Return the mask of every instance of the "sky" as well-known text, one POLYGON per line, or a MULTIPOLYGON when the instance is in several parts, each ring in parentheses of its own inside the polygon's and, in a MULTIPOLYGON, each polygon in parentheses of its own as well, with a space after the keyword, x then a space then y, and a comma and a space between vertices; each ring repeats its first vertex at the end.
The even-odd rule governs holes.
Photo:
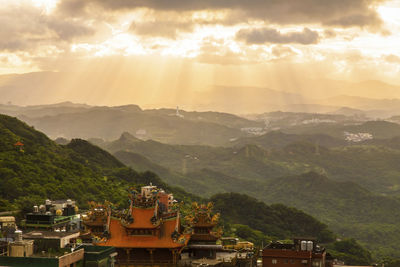
POLYGON ((373 90, 343 85, 339 81, 354 83, 375 80, 394 85, 400 85, 400 0, 173 0, 0 0, 0 103, 10 101, 20 104, 38 104, 62 101, 70 101, 109 105, 133 103, 150 106, 177 105, 200 106, 217 94, 206 94, 213 91, 229 93, 229 88, 234 87, 238 96, 245 96, 255 91, 249 88, 267 88, 299 95, 309 98, 320 98, 342 94, 381 98, 400 97, 400 92, 373 90), (332 80, 338 85, 332 90, 332 80))

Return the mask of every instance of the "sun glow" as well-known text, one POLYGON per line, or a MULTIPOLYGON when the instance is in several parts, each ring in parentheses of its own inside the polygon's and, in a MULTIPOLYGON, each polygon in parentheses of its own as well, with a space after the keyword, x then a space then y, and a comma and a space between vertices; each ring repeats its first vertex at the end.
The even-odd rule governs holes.
POLYGON ((34 6, 44 9, 47 14, 52 12, 56 7, 58 3, 61 0, 32 0, 34 6))

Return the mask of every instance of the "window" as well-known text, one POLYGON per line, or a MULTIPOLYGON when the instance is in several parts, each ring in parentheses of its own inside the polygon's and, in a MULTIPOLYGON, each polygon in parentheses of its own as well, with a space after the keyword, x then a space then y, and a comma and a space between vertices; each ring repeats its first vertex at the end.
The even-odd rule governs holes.
POLYGON ((289 262, 288 258, 287 260, 286 258, 284 261, 285 264, 288 264, 289 262))
POLYGON ((296 263, 295 262, 295 260, 291 259, 290 262, 292 264, 296 263))
POLYGON ((272 259, 272 264, 277 264, 277 259, 272 259))

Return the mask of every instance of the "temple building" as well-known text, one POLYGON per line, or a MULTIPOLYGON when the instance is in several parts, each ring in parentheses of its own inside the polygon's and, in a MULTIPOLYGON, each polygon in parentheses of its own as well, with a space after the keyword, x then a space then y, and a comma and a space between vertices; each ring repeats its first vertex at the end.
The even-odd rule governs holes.
POLYGON ((212 216, 211 213, 213 207, 212 203, 208 203, 208 205, 198 205, 197 203, 193 203, 192 208, 192 214, 187 216, 185 219, 187 220, 192 230, 192 234, 189 242, 187 248, 189 258, 197 259, 204 258, 212 259, 216 259, 216 255, 217 251, 221 251, 223 249, 222 245, 216 245, 217 242, 221 236, 222 232, 221 230, 217 231, 213 231, 217 224, 218 223, 219 215, 218 213, 212 216))
POLYGON ((176 265, 180 257, 181 252, 188 242, 190 237, 190 233, 184 233, 180 223, 180 214, 172 195, 154 186, 150 185, 141 188, 140 193, 132 189, 129 198, 130 204, 129 209, 122 211, 118 211, 112 208, 111 202, 103 205, 94 205, 88 215, 82 218, 86 231, 91 233, 95 237, 94 244, 98 246, 111 246, 116 248, 118 255, 116 261, 116 266, 137 266, 149 264, 170 266, 176 265))

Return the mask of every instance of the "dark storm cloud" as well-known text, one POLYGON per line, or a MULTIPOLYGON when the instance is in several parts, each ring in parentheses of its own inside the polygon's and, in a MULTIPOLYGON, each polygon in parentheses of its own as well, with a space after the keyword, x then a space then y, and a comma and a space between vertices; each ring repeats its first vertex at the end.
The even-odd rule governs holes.
POLYGON ((46 16, 39 10, 33 7, 18 6, 5 9, 0 9, 0 50, 5 51, 32 50, 41 45, 56 45, 60 42, 66 41, 68 42, 77 37, 88 36, 93 34, 94 30, 78 22, 54 16, 46 16))
POLYGON ((344 27, 357 26, 379 26, 381 21, 373 5, 384 1, 382 0, 246 0, 248 1, 240 0, 88 0, 84 1, 80 0, 63 0, 59 5, 59 9, 70 14, 75 14, 80 12, 90 5, 97 5, 109 10, 126 10, 138 8, 147 8, 162 11, 175 11, 182 12, 186 11, 215 10, 230 10, 242 13, 242 21, 245 22, 249 19, 259 19, 273 23, 282 24, 307 23, 320 23, 326 25, 336 25, 344 27))
POLYGON ((239 40, 244 41, 248 44, 253 44, 276 43, 281 44, 294 43, 303 44, 305 45, 310 44, 314 44, 318 43, 319 37, 318 32, 305 28, 300 32, 282 33, 275 29, 269 28, 263 28, 261 29, 243 29, 237 32, 236 37, 239 40))

